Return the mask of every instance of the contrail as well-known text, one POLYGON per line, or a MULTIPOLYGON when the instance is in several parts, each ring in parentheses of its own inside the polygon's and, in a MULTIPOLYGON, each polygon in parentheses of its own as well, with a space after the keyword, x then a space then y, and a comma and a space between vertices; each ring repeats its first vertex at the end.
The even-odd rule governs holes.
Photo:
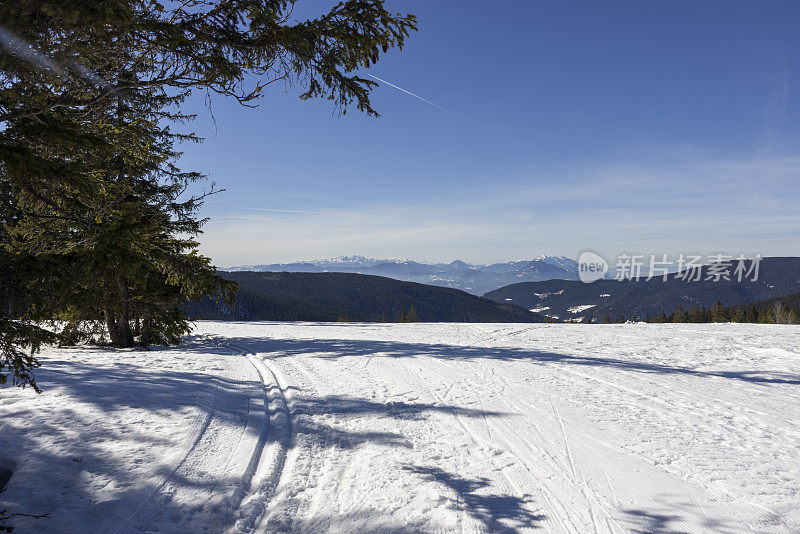
POLYGON ((410 95, 439 109, 454 115, 462 119, 466 120, 465 117, 455 112, 437 104, 414 93, 396 85, 389 82, 378 77, 368 73, 368 77, 369 76, 383 83, 401 91, 410 95))

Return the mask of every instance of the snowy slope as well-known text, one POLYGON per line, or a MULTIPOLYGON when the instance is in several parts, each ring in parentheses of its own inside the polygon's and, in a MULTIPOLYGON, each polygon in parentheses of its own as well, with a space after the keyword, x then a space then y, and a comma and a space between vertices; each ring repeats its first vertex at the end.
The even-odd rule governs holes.
POLYGON ((46 352, 40 383, 47 390, 41 396, 8 388, 0 389, 0 464, 13 465, 14 475, 0 499, 0 508, 37 513, 52 511, 51 519, 19 521, 20 527, 56 532, 220 532, 513 532, 540 529, 545 532, 800 532, 800 355, 797 348, 799 327, 764 325, 592 325, 199 323, 200 335, 180 348, 149 352, 51 349, 46 352))

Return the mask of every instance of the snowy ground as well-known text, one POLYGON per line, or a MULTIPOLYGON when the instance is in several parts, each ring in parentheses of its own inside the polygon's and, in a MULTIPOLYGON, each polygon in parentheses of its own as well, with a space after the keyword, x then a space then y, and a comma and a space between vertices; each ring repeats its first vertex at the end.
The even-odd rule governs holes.
POLYGON ((43 395, 7 387, 0 390, 0 466, 14 471, 0 505, 11 512, 52 513, 48 519, 16 521, 18 532, 513 532, 539 529, 548 532, 800 532, 800 327, 763 325, 556 325, 199 323, 197 335, 180 347, 150 351, 46 349, 38 376, 43 395))

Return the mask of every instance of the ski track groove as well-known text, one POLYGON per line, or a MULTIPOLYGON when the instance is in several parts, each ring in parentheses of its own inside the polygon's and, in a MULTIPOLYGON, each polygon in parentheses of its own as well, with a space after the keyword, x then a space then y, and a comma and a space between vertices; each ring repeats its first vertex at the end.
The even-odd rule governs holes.
POLYGON ((273 362, 259 358, 257 353, 246 345, 230 343, 223 340, 220 344, 238 353, 249 362, 258 374, 263 390, 263 416, 262 427, 257 444, 249 459, 243 480, 242 493, 237 502, 242 509, 238 510, 238 520, 229 528, 229 532, 249 532, 264 530, 263 520, 270 501, 280 483, 285 467, 292 434, 292 424, 287 397, 288 383, 273 362), (268 453, 264 453, 268 437, 272 437, 271 447, 268 453), (245 499, 249 501, 245 506, 241 506, 245 499))

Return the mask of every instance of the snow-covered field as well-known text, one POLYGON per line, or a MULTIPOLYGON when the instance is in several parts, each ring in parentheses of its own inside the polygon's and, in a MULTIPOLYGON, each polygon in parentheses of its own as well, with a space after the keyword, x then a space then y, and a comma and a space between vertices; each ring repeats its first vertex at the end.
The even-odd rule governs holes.
POLYGON ((7 387, 0 389, 0 466, 14 471, 0 502, 9 512, 52 513, 48 519, 16 519, 17 532, 513 532, 539 529, 550 532, 800 532, 800 327, 763 325, 581 325, 218 323, 199 323, 197 335, 179 347, 145 351, 117 351, 92 348, 45 350, 38 376, 43 395, 7 387))

